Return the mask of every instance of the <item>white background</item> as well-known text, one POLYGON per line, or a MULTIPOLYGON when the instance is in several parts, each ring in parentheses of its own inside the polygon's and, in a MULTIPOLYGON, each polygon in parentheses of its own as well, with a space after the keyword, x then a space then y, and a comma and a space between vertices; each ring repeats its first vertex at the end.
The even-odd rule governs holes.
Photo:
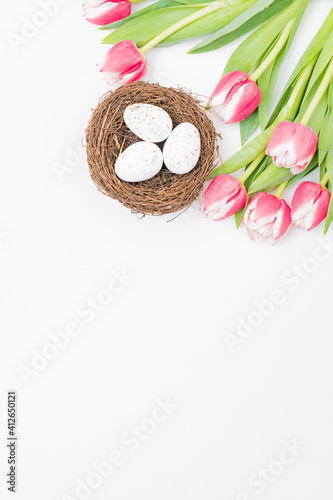
MULTIPOLYGON (((83 150, 79 146, 91 112, 107 88, 95 65, 107 48, 98 44, 104 34, 83 19, 80 2, 64 1, 57 15, 15 51, 7 35, 21 32, 25 17, 31 20, 40 9, 38 0, 18 0, 2 5, 1 102, 2 133, 0 195, 1 336, 1 497, 14 498, 6 489, 6 390, 15 389, 18 393, 18 491, 15 498, 22 500, 58 500, 74 497, 78 479, 85 482, 94 469, 93 463, 105 461, 112 452, 119 450, 124 458, 111 476, 85 497, 97 500, 293 500, 332 499, 333 438, 331 289, 333 229, 324 240, 322 226, 309 233, 293 229, 276 247, 250 242, 243 228, 236 232, 233 218, 220 223, 208 221, 194 209, 167 224, 171 216, 140 219, 119 204, 100 194, 90 180, 83 150), (40 353, 50 341, 49 334, 62 332, 68 323, 77 322, 81 332, 25 384, 18 367, 31 367, 34 349, 40 353), (78 306, 101 292, 111 279, 113 270, 127 273, 133 278, 89 324, 78 312, 78 306), (151 426, 150 418, 158 402, 169 399, 178 408, 133 450, 121 440, 135 426, 151 426), (278 473, 263 485, 263 492, 247 483, 250 476, 269 467, 278 473), (287 443, 295 441, 302 450, 286 465, 276 464, 287 443), (240 323, 250 319, 261 324, 247 330, 247 339, 236 336, 240 323), (70 168, 61 182, 55 174, 56 161, 70 168), (258 302, 266 301, 269 317, 258 316, 258 302), (242 341, 231 350, 226 339, 228 332, 242 341), (283 303, 272 305, 271 293, 279 288, 283 303), (74 163, 68 163, 68 152, 78 150, 74 163)), ((180 84, 202 95, 210 95, 235 44, 211 53, 191 57, 185 53, 196 42, 192 41, 167 49, 155 49, 148 53, 149 79, 168 86, 180 84)), ((276 99, 296 62, 329 11, 331 1, 312 1, 279 78, 276 99)), ((216 120, 216 128, 222 133, 221 154, 224 161, 239 148, 238 126, 226 126, 216 120)), ((290 202, 293 188, 285 194, 290 202)))

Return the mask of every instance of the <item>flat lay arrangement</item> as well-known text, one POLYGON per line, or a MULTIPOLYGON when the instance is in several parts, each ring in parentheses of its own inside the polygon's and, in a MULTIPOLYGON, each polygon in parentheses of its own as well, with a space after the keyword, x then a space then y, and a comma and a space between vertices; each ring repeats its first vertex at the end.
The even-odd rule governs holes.
MULTIPOLYGON (((92 23, 99 25, 101 30, 112 30, 101 42, 112 45, 98 65, 99 69, 115 96, 120 89, 125 106, 117 100, 99 116, 99 136, 92 139, 92 130, 96 125, 95 112, 87 130, 88 160, 93 179, 105 193, 121 201, 135 212, 156 215, 186 208, 201 195, 201 210, 205 216, 216 221, 235 215, 237 228, 244 223, 251 240, 267 239, 274 244, 293 226, 307 230, 315 229, 323 220, 325 234, 333 219, 333 202, 331 198, 333 175, 332 109, 333 105, 333 8, 299 60, 276 106, 271 106, 278 76, 283 67, 284 58, 290 49, 310 0, 254 0, 214 1, 203 3, 187 1, 161 0, 133 13, 130 1, 97 1, 84 2, 84 16, 92 23), (168 110, 180 89, 171 90, 170 100, 158 103, 149 97, 149 82, 143 85, 137 95, 133 91, 149 65, 145 54, 156 46, 168 47, 199 35, 208 35, 204 40, 190 49, 188 57, 195 63, 195 54, 216 50, 249 33, 231 55, 217 84, 213 82, 211 97, 201 104, 200 114, 206 116, 204 128, 213 127, 210 117, 214 114, 226 124, 239 122, 242 148, 226 161, 222 161, 216 147, 220 139, 217 132, 207 139, 198 125, 189 117, 175 118, 168 110), (316 169, 318 173, 318 182, 302 180, 297 187, 290 207, 282 197, 284 190, 316 169), (149 187, 150 207, 147 211, 136 199, 137 183, 144 194, 145 182, 149 187), (116 186, 109 190, 107 178, 115 176, 128 185, 125 194, 116 186), (168 210, 160 207, 163 202, 163 190, 168 190, 174 183, 178 187, 168 192, 168 210), (97 159, 102 156, 107 163, 103 167, 97 159), (117 116, 117 129, 109 117, 117 116), (238 179, 230 174, 242 169, 238 179), (187 197, 194 181, 193 196, 187 197), (105 133, 109 138, 107 143, 101 141, 105 133), (208 140, 210 154, 205 153, 208 140)), ((189 101, 186 106, 191 114, 199 103, 189 101)))
POLYGON ((0 500, 36 500, 280 500, 333 500, 332 472, 333 460, 333 399, 333 339, 330 321, 330 277, 333 267, 333 0, 17 0, 4 3, 3 28, 3 164, 0 187, 1 330, 5 338, 0 353, 1 379, 4 389, 0 406, 3 437, 0 500))

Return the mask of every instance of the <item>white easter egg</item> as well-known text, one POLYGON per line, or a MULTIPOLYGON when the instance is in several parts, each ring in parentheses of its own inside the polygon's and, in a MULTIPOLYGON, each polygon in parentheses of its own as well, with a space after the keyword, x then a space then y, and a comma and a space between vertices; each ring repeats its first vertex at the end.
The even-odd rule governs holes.
POLYGON ((151 142, 141 142, 141 141, 131 145, 120 154, 115 163, 115 171, 118 177, 123 180, 129 182, 137 182, 149 179, 157 174, 161 170, 163 163, 163 156, 159 147, 151 142))
POLYGON ((167 139, 172 130, 172 121, 168 113, 158 106, 142 103, 136 103, 138 104, 129 105, 124 112, 124 120, 128 128, 142 140, 157 143, 161 142, 167 139))
POLYGON ((180 124, 172 131, 163 148, 163 154, 165 166, 172 172, 176 174, 185 174, 192 170, 196 165, 200 157, 201 143, 199 132, 195 126, 187 122, 185 122, 180 124))

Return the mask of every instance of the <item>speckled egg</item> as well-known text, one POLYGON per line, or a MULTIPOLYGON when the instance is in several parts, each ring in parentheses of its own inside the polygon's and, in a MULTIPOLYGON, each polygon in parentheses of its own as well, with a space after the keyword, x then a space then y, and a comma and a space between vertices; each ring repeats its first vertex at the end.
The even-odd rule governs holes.
POLYGON ((133 144, 120 154, 115 164, 115 171, 118 177, 123 180, 129 182, 137 182, 149 179, 157 174, 161 170, 163 163, 163 156, 159 147, 151 142, 140 142, 142 141, 133 144))
POLYGON ((157 143, 165 141, 169 136, 173 127, 171 118, 168 113, 158 106, 142 103, 128 105, 124 112, 124 120, 128 128, 142 140, 157 143))
POLYGON ((187 122, 185 122, 178 125, 172 132, 166 142, 163 149, 163 154, 165 166, 172 172, 176 174, 185 174, 192 170, 196 165, 200 157, 201 143, 199 131, 195 126, 187 122))

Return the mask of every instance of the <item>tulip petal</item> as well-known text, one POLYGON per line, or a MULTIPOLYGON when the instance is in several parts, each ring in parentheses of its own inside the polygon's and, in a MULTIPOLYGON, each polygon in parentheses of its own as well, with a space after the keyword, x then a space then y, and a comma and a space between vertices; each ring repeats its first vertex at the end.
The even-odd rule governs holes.
POLYGON ((247 198, 247 193, 245 187, 241 184, 239 180, 229 175, 220 175, 213 180, 208 187, 205 193, 201 207, 201 210, 205 213, 206 217, 210 218, 216 221, 221 220, 234 214, 245 205, 247 198))
POLYGON ((104 77, 105 81, 112 87, 112 90, 115 90, 125 84, 127 84, 138 80, 146 73, 147 69, 147 63, 145 59, 140 66, 134 70, 128 73, 121 74, 113 72, 105 72, 104 77))
POLYGON ((260 192, 251 200, 244 214, 244 221, 250 238, 259 240, 266 238, 270 240, 274 244, 277 240, 283 236, 291 224, 290 209, 284 200, 279 200, 276 196, 270 195, 265 192, 260 192))
POLYGON ((245 73, 237 71, 233 71, 223 77, 215 89, 210 99, 209 103, 218 116, 226 123, 235 123, 241 121, 251 114, 259 105, 261 98, 261 91, 255 82, 249 79, 249 76, 245 73))
POLYGON ((131 14, 131 2, 128 0, 117 1, 113 0, 114 1, 106 1, 98 6, 94 7, 88 7, 90 6, 84 8, 84 15, 88 21, 94 24, 101 26, 120 20, 125 18, 131 14))
POLYGON ((239 71, 233 71, 224 76, 219 82, 214 91, 210 99, 210 105, 213 107, 218 105, 223 104, 227 96, 230 91, 236 84, 247 81, 249 77, 246 73, 239 71))
POLYGON ((105 80, 115 89, 122 85, 124 83, 128 83, 137 80, 143 76, 147 69, 147 64, 141 53, 137 48, 135 42, 126 40, 118 43, 111 48, 104 56, 98 65, 100 70, 104 75, 105 80))
POLYGON ((317 136, 312 129, 298 122, 296 123, 285 121, 277 125, 274 130, 266 150, 267 155, 272 156, 274 165, 278 167, 290 168, 292 174, 296 175, 304 170, 308 165, 314 156, 318 140, 317 136))
POLYGON ((299 185, 294 194, 292 202, 292 209, 291 214, 292 220, 298 228, 302 228, 308 231, 318 226, 326 216, 330 200, 330 194, 326 188, 324 189, 318 184, 311 182, 304 182, 299 185))
POLYGON ((263 196, 258 200, 256 208, 255 220, 259 220, 262 222, 267 222, 271 221, 275 218, 277 213, 280 208, 281 203, 279 199, 273 195, 267 194, 263 196))
POLYGON ((224 109, 224 120, 226 124, 235 123, 242 121, 254 111, 259 105, 261 98, 261 92, 255 81, 249 80, 241 86, 236 92, 232 91, 230 94, 230 101, 228 94, 227 98, 227 102, 224 109))
POLYGON ((277 240, 281 238, 286 232, 290 226, 291 224, 290 208, 285 201, 286 200, 280 200, 281 205, 279 210, 276 215, 276 221, 274 225, 273 232, 273 236, 275 240, 277 240))

